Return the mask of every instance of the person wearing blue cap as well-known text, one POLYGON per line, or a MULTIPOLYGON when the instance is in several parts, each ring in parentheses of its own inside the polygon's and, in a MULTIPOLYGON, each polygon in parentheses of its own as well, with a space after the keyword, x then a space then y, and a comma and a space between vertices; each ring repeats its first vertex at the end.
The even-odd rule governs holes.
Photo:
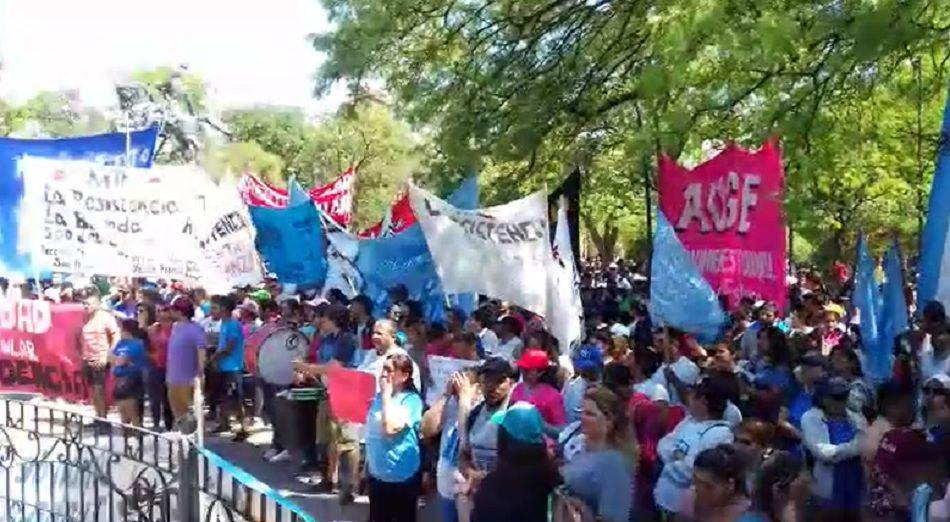
POLYGON ((579 347, 573 358, 573 363, 576 374, 564 387, 562 393, 568 426, 580 419, 585 391, 590 384, 598 382, 603 368, 603 354, 598 346, 591 344, 586 344, 579 347))
POLYGON ((548 515, 548 498, 560 482, 558 470, 548 456, 543 437, 544 422, 537 408, 526 402, 517 402, 505 410, 497 412, 491 417, 491 422, 498 426, 498 465, 484 477, 475 495, 471 522, 495 522, 499 521, 546 522, 548 515))

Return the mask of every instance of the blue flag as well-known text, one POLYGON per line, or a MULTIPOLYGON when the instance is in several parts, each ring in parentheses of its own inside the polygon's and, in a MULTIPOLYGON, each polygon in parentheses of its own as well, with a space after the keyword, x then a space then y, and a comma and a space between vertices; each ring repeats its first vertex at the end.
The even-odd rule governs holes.
POLYGON ((159 128, 154 127, 128 134, 113 133, 62 139, 24 139, 0 138, 0 276, 15 274, 27 277, 41 271, 45 268, 32 266, 28 254, 20 251, 19 224, 19 207, 24 194, 24 186, 16 164, 19 158, 25 156, 93 161, 113 165, 125 165, 127 157, 131 157, 132 167, 151 167, 159 128), (128 143, 130 150, 125 150, 128 143))
POLYGON ((889 357, 890 350, 885 354, 881 354, 882 338, 879 328, 882 304, 882 295, 875 276, 877 264, 868 251, 865 239, 862 234, 858 239, 856 264, 855 269, 853 302, 855 307, 859 312, 862 349, 866 363, 871 367, 879 369, 883 364, 880 360, 889 357))
POLYGON ((256 245, 269 271, 274 273, 282 283, 291 283, 302 289, 320 287, 324 282, 327 270, 327 264, 324 231, 318 211, 314 205, 299 205, 282 208, 247 207, 257 232, 256 245))
MULTIPOLYGON (((386 315, 391 305, 387 291, 398 285, 404 285, 408 291, 410 299, 422 303, 424 318, 430 322, 444 322, 446 302, 437 273, 422 230, 417 223, 401 232, 389 237, 360 240, 356 264, 364 283, 362 291, 374 302, 374 315, 381 317, 386 315)), ((476 178, 472 177, 463 182, 447 200, 454 205, 463 208, 478 208, 478 188, 476 178)), ((451 304, 465 310, 466 299, 473 309, 477 298, 473 296, 457 296, 460 300, 451 304)))
POLYGON ((950 159, 950 93, 946 102, 936 160, 936 166, 933 178, 927 214, 927 220, 922 234, 919 267, 918 294, 918 310, 922 310, 926 303, 935 299, 941 301, 945 307, 950 307, 950 274, 942 271, 942 266, 950 266, 950 262, 945 262, 945 257, 950 254, 947 244, 949 238, 948 229, 950 222, 950 159))
POLYGON ((879 343, 873 354, 865 352, 865 369, 871 381, 876 384, 885 382, 891 378, 893 365, 893 353, 894 339, 908 329, 908 308, 904 291, 904 279, 898 246, 895 244, 886 252, 884 260, 885 281, 882 294, 882 305, 878 322, 879 343))
POLYGON ((313 204, 309 194, 308 194, 294 177, 288 182, 288 193, 289 197, 288 206, 296 206, 302 204, 309 203, 313 204))
POLYGON ((657 223, 653 242, 649 311, 652 322, 658 326, 669 326, 691 334, 702 342, 711 342, 715 340, 726 318, 716 294, 699 270, 676 235, 675 231, 662 212, 656 211, 657 223))

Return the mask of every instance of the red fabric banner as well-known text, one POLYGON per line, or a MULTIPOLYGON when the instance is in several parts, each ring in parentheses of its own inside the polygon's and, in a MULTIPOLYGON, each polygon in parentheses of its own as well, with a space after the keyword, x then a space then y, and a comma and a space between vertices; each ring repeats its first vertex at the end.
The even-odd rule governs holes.
POLYGON ((311 188, 308 192, 311 198, 320 210, 343 228, 348 228, 352 217, 353 184, 356 178, 356 171, 351 167, 334 180, 320 187, 311 188))
POLYGON ((376 392, 376 383, 373 375, 365 372, 345 369, 337 366, 326 373, 331 416, 336 420, 364 424, 372 401, 376 392))
POLYGON ((369 239, 381 237, 389 237, 405 230, 414 225, 416 221, 407 192, 404 192, 391 206, 386 217, 378 223, 360 232, 358 236, 363 239, 369 239))
POLYGON ((659 160, 660 208, 676 230, 679 238, 697 266, 716 292, 728 296, 730 306, 735 306, 741 297, 748 296, 774 302, 780 309, 784 307, 786 298, 787 244, 782 202, 784 176, 779 146, 770 139, 756 152, 745 150, 733 144, 710 160, 689 171, 664 155, 659 160))
POLYGON ((76 402, 86 401, 89 397, 87 385, 82 377, 81 348, 79 344, 82 327, 85 321, 85 312, 80 304, 53 304, 45 301, 25 300, 14 301, 0 299, 0 389, 39 393, 49 397, 57 397, 76 402))
MULTIPOLYGON (((318 208, 343 228, 347 228, 352 218, 353 187, 356 179, 356 172, 351 166, 341 175, 327 184, 309 189, 308 193, 318 208)), ((241 178, 238 186, 242 199, 246 205, 270 208, 285 208, 289 202, 289 195, 287 190, 276 187, 246 172, 241 178)))

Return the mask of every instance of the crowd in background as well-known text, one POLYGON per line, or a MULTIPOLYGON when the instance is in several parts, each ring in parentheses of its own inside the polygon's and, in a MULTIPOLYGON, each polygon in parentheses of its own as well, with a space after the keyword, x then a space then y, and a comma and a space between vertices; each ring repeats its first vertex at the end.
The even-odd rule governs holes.
POLYGON ((788 303, 772 303, 743 296, 714 344, 702 344, 684 332, 650 324, 647 281, 636 265, 620 261, 581 266, 585 335, 576 347, 560 347, 540 318, 506 303, 483 299, 471 314, 449 308, 444 324, 430 324, 404 287, 391 288, 387 305, 378 308, 364 295, 350 299, 335 290, 325 296, 290 291, 275 280, 215 297, 174 282, 106 281, 26 287, 22 296, 83 303, 88 314, 81 341, 85 375, 93 390, 90 400, 101 417, 113 403, 125 423, 161 430, 192 430, 193 385, 203 386, 213 431, 240 444, 257 417, 271 424, 274 439, 263 457, 274 463, 296 461, 316 491, 336 492, 344 504, 366 492, 373 522, 415 520, 420 497, 434 498, 444 522, 681 520, 741 522, 950 520, 950 321, 939 302, 925 304, 912 331, 894 340, 892 377, 883 383, 866 380, 857 315, 848 299, 850 274, 836 266, 827 279, 814 271, 799 271, 791 283, 788 303), (325 376, 338 366, 372 373, 378 388, 364 423, 339 422, 328 413, 325 376), (275 386, 258 377, 257 349, 271 334, 290 328, 309 342, 309 354, 294 363, 295 385, 275 386), (436 355, 481 362, 451 378, 428 406, 424 398, 433 384, 427 358, 436 355), (106 379, 111 373, 114 383, 107 398, 106 379))

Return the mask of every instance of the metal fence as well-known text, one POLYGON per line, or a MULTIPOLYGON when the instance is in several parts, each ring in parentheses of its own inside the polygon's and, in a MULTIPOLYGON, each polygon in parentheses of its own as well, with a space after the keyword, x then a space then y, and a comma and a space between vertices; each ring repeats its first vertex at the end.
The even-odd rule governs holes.
POLYGON ((265 485, 210 451, 197 448, 184 436, 158 433, 101 420, 70 409, 31 402, 24 397, 0 396, 0 522, 213 522, 315 522, 308 515, 265 485))

